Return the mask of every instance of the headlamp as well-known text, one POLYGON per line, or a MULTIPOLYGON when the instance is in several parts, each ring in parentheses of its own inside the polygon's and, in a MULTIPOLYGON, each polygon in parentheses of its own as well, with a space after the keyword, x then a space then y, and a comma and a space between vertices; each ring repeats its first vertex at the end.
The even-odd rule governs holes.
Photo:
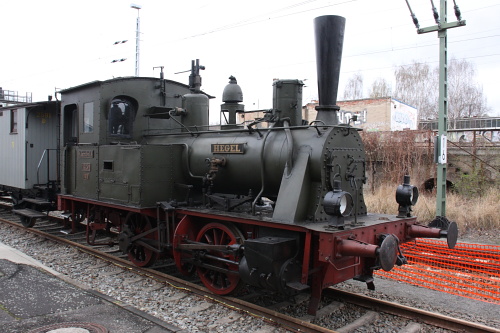
POLYGON ((323 201, 323 205, 325 213, 334 217, 329 225, 334 226, 342 226, 344 222, 344 217, 350 215, 352 211, 353 207, 353 200, 351 194, 348 192, 342 191, 341 186, 341 182, 335 179, 333 186, 333 191, 328 192, 325 196, 323 201))
POLYGON ((418 199, 418 188, 410 184, 410 176, 405 174, 403 184, 398 186, 396 192, 396 200, 399 205, 399 212, 397 216, 401 218, 406 217, 411 217, 412 206, 415 205, 418 199))

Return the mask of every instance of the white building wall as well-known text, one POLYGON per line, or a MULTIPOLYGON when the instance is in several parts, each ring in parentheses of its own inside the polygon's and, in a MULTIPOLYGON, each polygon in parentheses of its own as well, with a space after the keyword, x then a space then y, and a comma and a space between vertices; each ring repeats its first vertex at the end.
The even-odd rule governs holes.
POLYGON ((408 129, 411 130, 416 130, 418 125, 417 122, 417 110, 416 108, 403 103, 395 99, 391 99, 391 131, 396 131, 408 129))

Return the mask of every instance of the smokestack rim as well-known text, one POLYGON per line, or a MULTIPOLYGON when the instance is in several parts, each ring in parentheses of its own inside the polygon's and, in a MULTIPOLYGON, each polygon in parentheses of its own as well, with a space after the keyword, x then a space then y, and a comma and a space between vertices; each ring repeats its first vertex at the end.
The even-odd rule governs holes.
POLYGON ((339 111, 340 109, 341 108, 337 105, 318 105, 314 108, 318 111, 339 111))

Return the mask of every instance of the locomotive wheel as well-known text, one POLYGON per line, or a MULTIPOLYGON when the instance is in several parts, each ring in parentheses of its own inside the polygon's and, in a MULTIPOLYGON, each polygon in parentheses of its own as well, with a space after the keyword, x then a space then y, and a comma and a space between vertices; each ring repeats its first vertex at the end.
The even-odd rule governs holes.
POLYGON ((20 220, 22 225, 27 228, 30 228, 34 226, 36 222, 36 218, 29 217, 25 216, 20 216, 20 220))
MULTIPOLYGON (((158 253, 136 242, 132 242, 129 248, 128 253, 128 259, 137 266, 142 267, 146 267, 150 266, 155 263, 158 257, 158 253)), ((133 237, 154 228, 153 224, 147 216, 135 213, 131 213, 127 216, 126 223, 133 237)), ((153 232, 145 236, 143 239, 156 239, 156 233, 153 232)))
MULTIPOLYGON (((205 262, 217 267, 236 272, 232 275, 202 267, 197 267, 197 272, 201 280, 206 287, 215 294, 224 295, 236 292, 244 285, 238 273, 238 266, 226 263, 216 261, 212 262, 207 262, 211 259, 204 258, 205 262)), ((197 242, 213 245, 230 245, 242 243, 244 239, 243 235, 236 227, 215 222, 208 224, 201 229, 197 237, 197 242)), ((226 254, 215 251, 207 251, 210 255, 225 259, 236 261, 238 259, 232 254, 226 254)))
POLYGON ((184 216, 177 226, 174 233, 173 242, 173 246, 174 250, 172 254, 177 268, 181 274, 188 276, 192 275, 195 270, 194 266, 189 262, 192 258, 192 253, 178 250, 178 247, 186 241, 184 240, 194 240, 197 230, 199 229, 195 223, 191 220, 190 216, 184 216))

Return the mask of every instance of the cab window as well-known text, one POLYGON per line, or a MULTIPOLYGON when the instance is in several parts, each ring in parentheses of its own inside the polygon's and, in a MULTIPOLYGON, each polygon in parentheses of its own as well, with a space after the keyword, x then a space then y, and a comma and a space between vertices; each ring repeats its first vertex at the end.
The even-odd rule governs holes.
POLYGON ((84 120, 83 121, 83 133, 91 133, 93 132, 94 122, 94 106, 93 102, 89 102, 84 104, 83 116, 84 120))
POLYGON ((136 112, 136 108, 134 104, 129 100, 125 98, 116 98, 112 100, 108 114, 108 131, 110 136, 131 137, 136 112))

